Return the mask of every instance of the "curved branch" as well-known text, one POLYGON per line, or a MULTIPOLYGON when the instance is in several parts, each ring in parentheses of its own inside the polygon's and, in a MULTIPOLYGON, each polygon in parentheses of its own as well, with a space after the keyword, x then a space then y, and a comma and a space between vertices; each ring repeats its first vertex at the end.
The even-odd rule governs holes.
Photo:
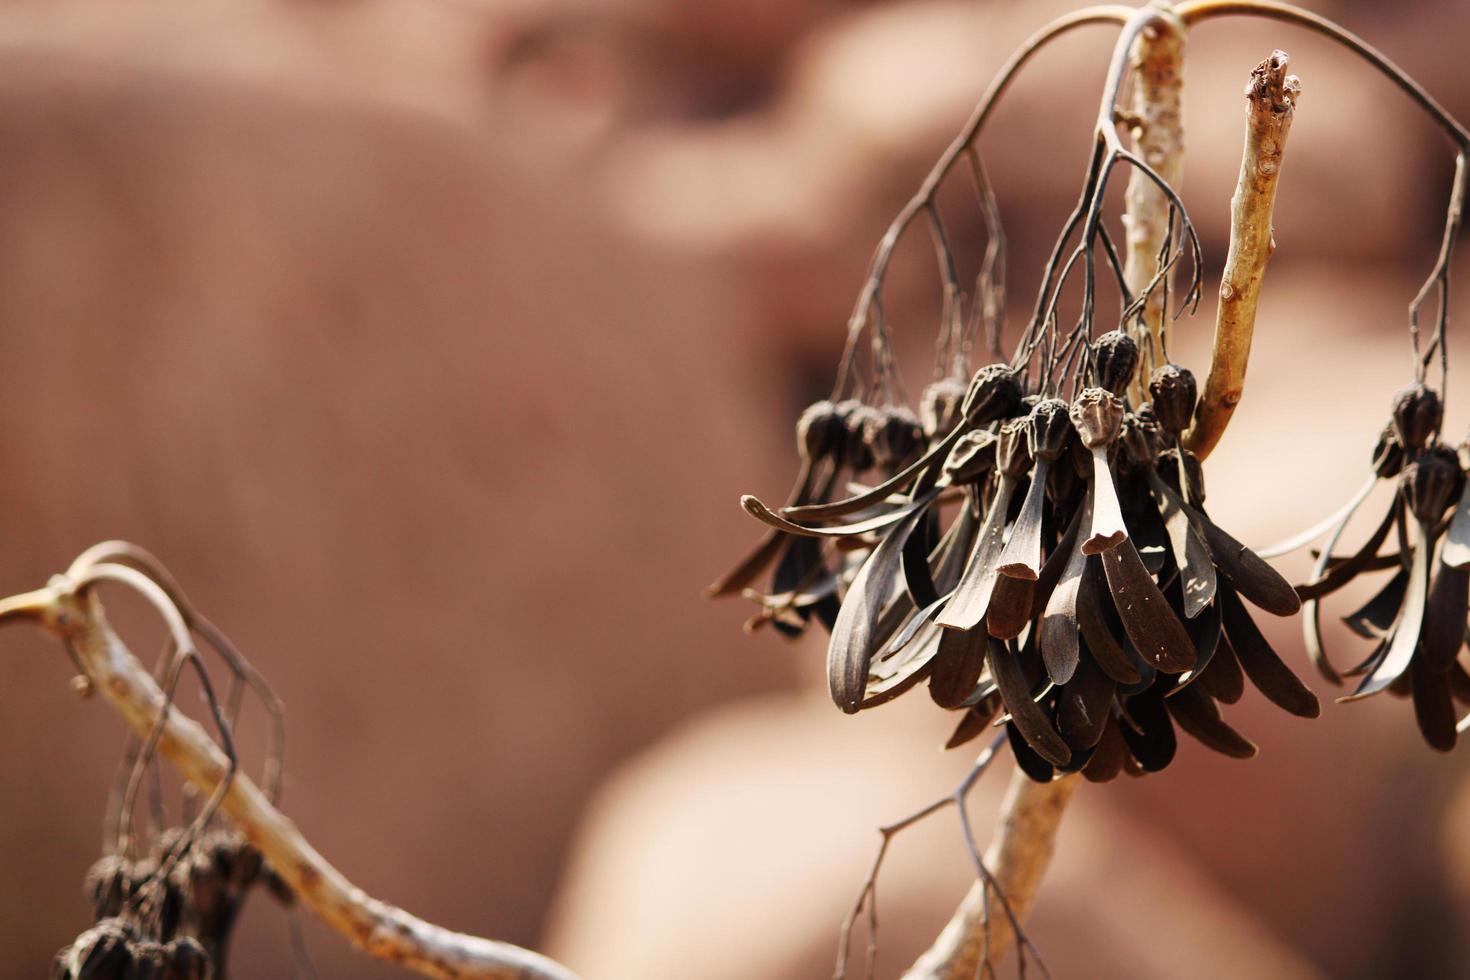
MULTIPOLYGON (((512 945, 452 932, 372 898, 354 886, 302 837, 293 823, 272 806, 260 789, 244 774, 235 773, 224 792, 219 807, 288 884, 296 897, 326 924, 369 954, 431 977, 461 980, 576 980, 575 975, 552 960, 512 945)), ((35 618, 67 644, 89 683, 83 689, 99 690, 137 736, 146 738, 158 725, 157 751, 189 782, 206 794, 214 793, 227 779, 231 767, 223 752, 196 722, 172 708, 160 719, 166 698, 150 673, 131 653, 109 625, 97 595, 66 576, 56 576, 47 588, 0 601, 0 618, 35 618)))

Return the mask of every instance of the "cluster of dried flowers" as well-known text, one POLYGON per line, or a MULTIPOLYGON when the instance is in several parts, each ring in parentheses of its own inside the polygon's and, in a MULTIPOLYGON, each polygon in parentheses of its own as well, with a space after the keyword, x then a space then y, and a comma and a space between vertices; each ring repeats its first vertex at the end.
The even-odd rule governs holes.
POLYGON ((1305 602, 1303 635, 1309 657, 1327 680, 1340 685, 1345 677, 1362 677, 1355 690, 1342 701, 1359 700, 1385 691, 1412 699, 1416 721, 1427 744, 1445 752, 1453 748, 1463 724, 1457 724, 1455 701, 1470 706, 1470 675, 1458 659, 1465 642, 1470 599, 1470 493, 1466 493, 1470 446, 1462 444, 1458 451, 1439 441, 1444 409, 1439 392, 1418 380, 1395 394, 1390 418, 1373 452, 1371 477, 1343 508, 1322 526, 1277 550, 1284 551, 1326 533, 1327 539, 1308 581, 1296 589, 1305 602), (1358 608, 1341 618, 1352 632, 1374 642, 1369 655, 1350 670, 1336 671, 1325 654, 1320 627, 1320 600, 1374 570, 1394 572, 1387 582, 1358 608), (1394 487, 1391 503, 1363 545, 1349 556, 1332 553, 1350 521, 1380 481, 1394 487), (1380 554, 1392 534, 1397 549, 1380 554))
POLYGON ((1149 400, 1134 404, 1128 390, 1141 366, 1138 344, 1116 329, 1081 347, 1069 402, 1058 397, 1059 382, 1029 383, 1025 368, 987 364, 965 384, 951 376, 926 388, 918 416, 902 406, 823 401, 808 407, 796 427, 803 468, 791 501, 777 513, 750 496, 743 507, 770 528, 756 552, 710 590, 717 595, 742 590, 761 607, 756 619, 797 634, 815 619, 831 630, 828 661, 831 697, 843 711, 854 712, 885 703, 924 682, 936 705, 962 712, 951 747, 1003 722, 1018 763, 1036 780, 1078 770, 1095 782, 1165 768, 1176 754, 1176 728, 1230 757, 1251 757, 1257 748, 1222 719, 1218 704, 1238 701, 1246 678, 1280 708, 1307 718, 1319 714, 1318 701, 1267 644, 1245 604, 1282 617, 1301 608, 1295 589, 1266 563, 1215 524, 1206 512, 1202 467, 1180 438, 1192 419, 1198 390, 1189 370, 1166 362, 1148 376, 1149 400), (879 481, 841 500, 828 499, 843 475, 856 479, 873 472, 879 481), (774 564, 768 591, 751 585, 774 564))
POLYGON ((238 833, 217 829, 192 842, 184 828, 173 828, 159 835, 149 855, 136 861, 116 852, 104 856, 93 865, 86 876, 86 891, 97 921, 54 957, 52 976, 57 980, 205 980, 223 977, 230 936, 248 891, 259 883, 285 905, 292 905, 293 894, 238 833))

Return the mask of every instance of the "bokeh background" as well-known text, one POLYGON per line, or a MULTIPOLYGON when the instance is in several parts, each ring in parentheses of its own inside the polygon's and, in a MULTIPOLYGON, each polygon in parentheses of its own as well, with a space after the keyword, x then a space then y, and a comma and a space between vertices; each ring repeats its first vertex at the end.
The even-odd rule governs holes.
MULTIPOLYGON (((445 925, 547 949, 593 980, 829 976, 837 930, 878 843, 874 828, 947 791, 970 757, 938 752, 952 720, 917 697, 858 719, 839 715, 821 690, 822 641, 742 636, 740 602, 707 603, 699 590, 758 535, 735 504, 740 492, 780 495, 794 466, 791 419, 829 386, 845 318, 872 246, 1008 51, 1067 2, 795 0, 11 0, 0 17, 0 590, 32 589, 93 540, 124 536, 157 552, 278 688, 289 710, 287 811, 325 855, 367 891, 445 925)), ((1302 723, 1249 696, 1227 716, 1263 747, 1258 760, 1234 763, 1186 743, 1167 773, 1079 792, 1031 932, 1058 978, 1454 978, 1470 974, 1470 761, 1423 748, 1407 705, 1381 698, 1302 723)), ((1404 310, 1436 251, 1452 156, 1443 138, 1390 86, 1343 52, 1285 26, 1233 21, 1203 26, 1188 43, 1186 192, 1216 282, 1242 136, 1241 92, 1250 69, 1276 46, 1288 50, 1305 89, 1286 161, 1248 396, 1208 469, 1213 514, 1249 542, 1270 542, 1330 512, 1362 477, 1391 392, 1408 378, 1404 310)), ((87 921, 79 880, 93 858, 123 730, 108 709, 72 695, 61 649, 20 627, 0 636, 0 977, 34 978, 87 921)), ((1077 191, 1110 34, 1096 28, 1058 42, 1008 95, 983 143, 1011 237, 1013 314, 1029 308, 1040 262, 1077 191)), ((899 839, 881 883, 881 972, 891 976, 934 934, 969 882, 957 827, 947 814, 899 839)), ((1465 3, 1316 2, 1404 63, 1462 119, 1470 116, 1465 3)), ((901 249, 889 304, 914 389, 925 380, 937 295, 925 241, 901 249)), ((282 912, 257 898, 237 939, 236 977, 292 975, 282 912)), ((309 922, 306 936, 321 977, 398 977, 309 922)), ((1198 318, 1177 325, 1177 357, 1202 371, 1214 314, 1208 293, 1198 318)), ((119 599, 121 623, 140 654, 159 642, 148 616, 119 599)), ((971 260, 981 229, 959 196, 951 227, 971 260)), ((1309 676, 1295 622, 1269 624, 1287 659, 1309 676)), ((983 836, 1006 776, 996 772, 976 791, 983 836)), ((1451 374, 1449 433, 1466 426, 1464 374, 1451 374)), ((1343 663, 1359 651, 1339 628, 1330 637, 1343 663)), ((245 718, 241 739, 260 741, 259 713, 245 718)))

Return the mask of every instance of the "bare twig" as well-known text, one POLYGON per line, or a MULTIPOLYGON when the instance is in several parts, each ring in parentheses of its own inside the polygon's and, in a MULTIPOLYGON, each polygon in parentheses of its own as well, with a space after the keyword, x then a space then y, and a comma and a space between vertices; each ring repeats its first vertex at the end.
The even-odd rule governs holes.
POLYGON ((1275 248, 1272 226, 1272 214, 1281 165, 1301 86, 1296 76, 1286 74, 1289 57, 1279 49, 1254 69, 1246 90, 1247 122, 1243 154, 1237 188, 1231 204, 1231 231, 1229 248, 1221 281, 1211 369, 1191 427, 1185 436, 1185 445, 1202 458, 1215 447, 1242 395, 1261 285, 1267 263, 1275 248))
POLYGON ((1065 776, 1048 783, 1036 783, 1018 769, 1014 774, 1001 809, 1001 822, 983 860, 995 885, 984 879, 977 881, 938 938, 905 975, 905 980, 971 980, 986 959, 997 960, 1015 940, 1014 923, 1024 920, 1033 903, 1052 853, 1061 818, 1079 780, 1076 775, 1065 776), (997 889, 1010 908, 1001 907, 997 889))
MULTIPOLYGON (((1134 82, 1132 99, 1126 118, 1134 146, 1134 154, 1149 164, 1167 184, 1177 188, 1182 174, 1183 136, 1181 109, 1184 28, 1169 11, 1163 10, 1158 20, 1145 29, 1133 46, 1131 61, 1134 82)), ((1135 334, 1146 368, 1139 371, 1134 384, 1135 404, 1146 400, 1147 367, 1154 367, 1163 353, 1166 290, 1153 288, 1166 241, 1171 237, 1174 215, 1164 190, 1140 170, 1133 170, 1125 194, 1125 278, 1132 293, 1145 299, 1139 315, 1144 328, 1135 334)))
POLYGON ((108 624, 100 600, 84 581, 57 575, 46 588, 0 601, 0 619, 33 618, 63 640, 89 683, 82 689, 100 691, 138 737, 146 739, 157 730, 157 751, 191 784, 209 796, 223 788, 219 809, 261 853, 299 899, 327 925, 370 954, 430 977, 463 980, 576 980, 575 975, 552 960, 512 945, 457 933, 423 921, 365 894, 327 862, 244 773, 232 773, 229 759, 199 725, 169 705, 152 675, 132 654, 108 624))

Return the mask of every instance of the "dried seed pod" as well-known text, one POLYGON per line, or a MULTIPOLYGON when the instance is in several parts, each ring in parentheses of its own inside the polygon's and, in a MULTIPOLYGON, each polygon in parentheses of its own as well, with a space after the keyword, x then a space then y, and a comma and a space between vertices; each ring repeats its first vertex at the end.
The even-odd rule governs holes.
POLYGON ((894 472, 915 453, 923 442, 923 432, 918 418, 907 406, 886 406, 877 410, 875 415, 869 418, 864 433, 865 440, 877 465, 884 470, 894 472))
POLYGON ((129 980, 171 980, 170 962, 168 953, 164 945, 150 940, 141 940, 134 943, 132 949, 133 966, 128 974, 129 980))
POLYGON ((979 369, 973 377, 962 405, 962 411, 965 418, 973 424, 980 425, 993 421, 1014 416, 1022 405, 1023 392, 1017 373, 1006 364, 990 364, 979 369))
POLYGON ((821 400, 810 405, 803 411, 796 424, 796 439, 799 451, 804 458, 814 462, 819 461, 839 451, 846 441, 846 428, 835 403, 828 400, 821 400))
POLYGON ((1002 473, 1013 478, 1018 478, 1025 475, 1031 467, 1031 458, 1028 441, 1028 420, 1024 418, 1012 418, 1002 423, 995 444, 996 464, 1002 473))
POLYGON ((121 855, 109 854, 102 857, 89 868, 84 881, 84 893, 93 904, 96 917, 100 919, 117 915, 122 909, 123 904, 131 893, 136 880, 132 861, 121 855))
POLYGON ((1056 461, 1067 448, 1068 441, 1073 431, 1069 415, 1069 406, 1058 398, 1039 399, 1028 416, 1028 444, 1031 455, 1035 458, 1056 461))
POLYGON ((1397 475, 1403 468, 1405 457, 1403 446, 1398 438, 1395 425, 1391 422, 1386 424, 1381 434, 1373 454, 1373 465, 1376 475, 1383 480, 1397 475))
POLYGON ((866 431, 870 425, 881 424, 881 417, 876 409, 856 401, 844 401, 837 406, 844 425, 844 438, 839 456, 842 463, 855 472, 865 471, 875 464, 874 454, 866 439, 866 431))
POLYGON ((1134 471, 1153 466, 1158 452, 1161 436, 1158 424, 1151 418, 1130 412, 1125 414, 1118 441, 1120 448, 1118 458, 1125 470, 1134 471))
POLYGON ((1439 394, 1433 389, 1420 382, 1415 382, 1399 390, 1394 396, 1392 406, 1393 423, 1398 440, 1407 450, 1416 451, 1426 446, 1440 428, 1443 408, 1439 394))
POLYGON ((1198 396, 1197 383, 1191 371, 1179 365, 1170 363, 1157 368, 1151 375, 1148 387, 1152 400, 1153 410, 1163 431, 1177 435, 1187 429, 1191 423, 1198 396))
POLYGON ((966 485, 982 481, 996 467, 996 434, 988 429, 975 429, 961 436, 943 465, 943 473, 954 485, 966 485))
POLYGON ((1122 400, 1103 388, 1087 388, 1077 396, 1070 409, 1071 420, 1083 443, 1089 450, 1111 444, 1119 434, 1125 411, 1122 400))
POLYGON ((1431 525, 1439 520, 1454 499, 1462 476, 1456 457, 1452 452, 1441 448, 1421 453, 1401 474, 1400 481, 1407 502, 1417 521, 1431 525))
POLYGON ((1121 395, 1132 381, 1139 359, 1138 345, 1134 339, 1121 330, 1113 330, 1099 336, 1092 344, 1091 376, 1094 383, 1116 395, 1121 395))
POLYGON ((132 926, 119 918, 107 918, 98 922, 91 928, 81 933, 68 949, 57 955, 67 968, 63 975, 92 980, 125 980, 134 976, 133 940, 136 934, 132 926))
POLYGON ((932 438, 950 431, 960 420, 960 408, 966 396, 967 386, 963 381, 953 378, 945 378, 933 382, 926 387, 920 396, 920 417, 923 430, 927 437, 932 438))
POLYGON ((213 965, 209 955, 204 946, 197 940, 191 937, 179 937, 164 946, 164 953, 168 966, 167 977, 171 980, 210 980, 213 974, 213 965))

